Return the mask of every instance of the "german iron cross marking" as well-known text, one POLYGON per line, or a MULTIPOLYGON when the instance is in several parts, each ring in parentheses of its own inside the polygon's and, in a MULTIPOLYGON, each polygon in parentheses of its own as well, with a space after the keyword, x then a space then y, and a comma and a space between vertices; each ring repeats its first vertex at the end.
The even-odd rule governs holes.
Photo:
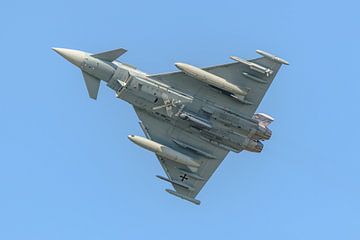
POLYGON ((180 176, 182 183, 184 180, 188 180, 187 174, 182 175, 180 176))

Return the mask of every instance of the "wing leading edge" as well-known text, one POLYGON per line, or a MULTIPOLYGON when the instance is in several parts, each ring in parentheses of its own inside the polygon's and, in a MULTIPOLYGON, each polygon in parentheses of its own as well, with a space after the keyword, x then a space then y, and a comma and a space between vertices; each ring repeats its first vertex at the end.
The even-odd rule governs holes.
POLYGON ((207 99, 207 101, 215 103, 221 103, 221 105, 226 106, 232 111, 247 117, 251 118, 255 112, 276 75, 282 64, 288 64, 288 62, 280 58, 260 50, 256 50, 258 54, 262 55, 262 57, 249 60, 243 60, 237 57, 230 57, 237 62, 207 67, 201 69, 224 79, 228 82, 237 86, 247 91, 246 100, 241 102, 220 93, 206 83, 197 80, 181 71, 169 73, 150 75, 148 77, 152 78, 195 97, 203 99, 207 99))

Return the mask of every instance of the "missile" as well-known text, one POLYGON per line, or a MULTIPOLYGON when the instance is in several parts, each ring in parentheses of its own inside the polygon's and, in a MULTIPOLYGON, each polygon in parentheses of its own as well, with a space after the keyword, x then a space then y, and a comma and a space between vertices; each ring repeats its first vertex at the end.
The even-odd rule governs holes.
POLYGON ((257 53, 265 57, 277 62, 282 64, 289 65, 289 63, 285 60, 281 58, 266 52, 261 50, 256 50, 257 53))
POLYGON ((186 74, 207 84, 214 86, 227 92, 229 92, 237 96, 245 96, 248 92, 229 82, 223 78, 199 68, 185 63, 175 63, 175 66, 180 70, 186 74))
POLYGON ((211 129, 212 127, 212 125, 206 120, 199 117, 198 117, 186 112, 182 112, 179 116, 180 118, 184 120, 188 120, 204 128, 211 129))
POLYGON ((230 56, 230 58, 236 61, 246 65, 251 69, 267 76, 267 77, 271 75, 274 72, 270 69, 255 63, 245 60, 235 56, 230 56))
POLYGON ((164 191, 168 192, 168 193, 180 198, 187 200, 197 205, 200 205, 201 202, 198 200, 184 195, 180 193, 170 189, 167 189, 164 191))
POLYGON ((194 188, 180 181, 176 180, 169 179, 162 176, 156 175, 156 177, 160 179, 171 183, 182 187, 190 191, 194 191, 194 188))
POLYGON ((171 148, 151 140, 147 139, 143 137, 132 135, 128 135, 129 140, 133 142, 141 147, 153 152, 163 158, 169 160, 185 165, 193 172, 196 172, 200 164, 195 161, 190 157, 175 150, 171 148))

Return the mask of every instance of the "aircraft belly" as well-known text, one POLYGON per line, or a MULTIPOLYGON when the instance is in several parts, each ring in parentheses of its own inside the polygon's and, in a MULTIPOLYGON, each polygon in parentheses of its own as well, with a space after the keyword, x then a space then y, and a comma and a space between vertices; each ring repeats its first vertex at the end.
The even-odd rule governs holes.
POLYGON ((96 54, 90 54, 82 51, 62 48, 53 48, 54 51, 82 70, 88 93, 91 98, 96 99, 101 80, 105 81, 108 87, 115 91, 117 97, 126 101, 133 106, 140 120, 140 125, 145 134, 146 138, 139 136, 129 135, 129 139, 138 145, 155 153, 168 177, 156 176, 160 179, 171 183, 176 191, 167 189, 166 191, 173 195, 197 204, 201 202, 195 198, 226 156, 229 151, 239 152, 245 150, 256 152, 261 152, 263 145, 261 141, 270 139, 272 133, 268 126, 274 119, 266 114, 255 112, 282 64, 288 65, 288 61, 263 51, 256 50, 263 57, 247 60, 237 57, 230 57, 237 62, 203 68, 199 68, 185 63, 175 63, 182 72, 165 73, 154 75, 148 75, 125 63, 117 62, 117 58, 127 51, 121 48, 96 54))

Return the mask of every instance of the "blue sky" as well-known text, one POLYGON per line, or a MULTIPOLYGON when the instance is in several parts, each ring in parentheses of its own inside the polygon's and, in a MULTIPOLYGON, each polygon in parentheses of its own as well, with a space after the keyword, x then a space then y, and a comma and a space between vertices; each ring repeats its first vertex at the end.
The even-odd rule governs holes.
POLYGON ((360 239, 360 166, 358 148, 359 91, 360 87, 359 70, 359 4, 355 1, 134 1, 15 1, 3 1, 0 10, 0 37, 2 90, 0 96, 0 239, 54 240, 59 239, 220 239, 340 239, 360 239), (179 61, 201 66, 219 64, 230 61, 227 56, 235 55, 247 58, 257 57, 255 50, 260 49, 274 53, 289 61, 291 65, 282 68, 259 108, 259 112, 265 112, 277 118, 272 125, 273 135, 261 154, 247 153, 229 155, 197 198, 202 200, 200 207, 175 198, 164 191, 169 185, 154 178, 156 174, 163 175, 160 165, 152 154, 137 147, 126 138, 128 134, 142 134, 131 106, 115 98, 114 93, 102 86, 97 101, 89 100, 80 71, 52 51, 50 47, 65 47, 97 52, 123 47, 129 50, 121 59, 149 73, 175 70, 173 63, 179 61))

